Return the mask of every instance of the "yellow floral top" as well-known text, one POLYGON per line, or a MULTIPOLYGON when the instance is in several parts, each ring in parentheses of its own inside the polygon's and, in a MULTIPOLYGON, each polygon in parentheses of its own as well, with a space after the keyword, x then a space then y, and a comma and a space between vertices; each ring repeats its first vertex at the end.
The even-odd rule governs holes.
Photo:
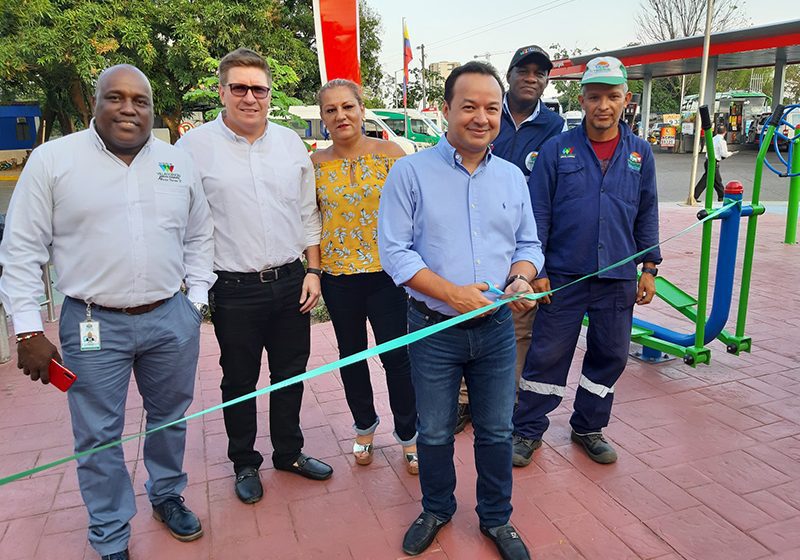
POLYGON ((377 221, 380 196, 386 178, 396 158, 374 154, 370 154, 352 159, 340 159, 315 164, 317 200, 322 219, 321 248, 321 269, 333 275, 351 274, 381 271, 378 249, 377 221))

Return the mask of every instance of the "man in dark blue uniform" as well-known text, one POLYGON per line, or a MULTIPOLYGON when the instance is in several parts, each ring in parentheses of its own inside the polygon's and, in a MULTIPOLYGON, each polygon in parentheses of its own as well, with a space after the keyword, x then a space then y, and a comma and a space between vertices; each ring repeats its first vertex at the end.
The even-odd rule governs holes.
MULTIPOLYGON (((500 131, 492 146, 492 153, 518 166, 527 179, 530 174, 541 146, 546 140, 567 130, 566 123, 562 117, 544 105, 540 99, 548 83, 549 73, 553 66, 548 54, 540 46, 530 45, 516 50, 510 62, 506 77, 510 88, 504 97, 500 131)), ((514 314, 517 357, 516 364, 516 377, 518 383, 531 340, 532 327, 537 307, 514 314)), ((462 381, 459 397, 458 420, 455 433, 462 431, 470 417, 469 402, 466 384, 462 381)))
MULTIPOLYGON (((620 117, 631 96, 627 86, 627 73, 621 62, 612 56, 591 59, 582 78, 581 106, 586 114, 582 125, 546 142, 541 148, 529 183, 539 235, 545 252, 546 268, 533 283, 536 292, 546 292, 615 263, 658 242, 658 208, 654 159, 648 143, 632 134, 620 117)), ((627 362, 634 304, 649 304, 655 293, 656 265, 662 261, 658 247, 637 260, 612 269, 541 299, 542 305, 533 327, 534 345, 529 349, 519 388, 519 404, 514 416, 515 433, 513 462, 517 467, 529 464, 549 424, 548 416, 561 402, 584 315, 588 313, 587 347, 570 423, 572 428, 571 439, 584 448, 590 458, 599 463, 614 463, 618 455, 601 433, 610 418, 615 385, 627 362), (644 263, 637 286, 637 263, 644 263)))

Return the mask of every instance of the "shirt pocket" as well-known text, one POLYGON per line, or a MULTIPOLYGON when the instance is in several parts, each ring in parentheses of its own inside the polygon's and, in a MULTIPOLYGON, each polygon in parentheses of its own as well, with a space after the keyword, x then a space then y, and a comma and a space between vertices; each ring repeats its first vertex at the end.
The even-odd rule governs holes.
POLYGON ((167 229, 183 229, 187 226, 189 210, 189 187, 185 184, 170 184, 168 185, 156 185, 154 189, 157 222, 160 227, 167 229))
POLYGON ((289 204, 294 204, 298 202, 301 194, 300 190, 302 186, 299 165, 294 168, 280 169, 275 169, 275 178, 277 194, 278 198, 282 201, 289 204))
POLYGON ((640 194, 641 172, 626 167, 623 173, 618 173, 619 179, 609 183, 608 188, 609 193, 616 198, 630 205, 638 206, 640 194))
POLYGON ((557 188, 555 194, 555 200, 572 200, 585 197, 587 193, 585 182, 584 164, 573 159, 559 161, 557 169, 557 188))

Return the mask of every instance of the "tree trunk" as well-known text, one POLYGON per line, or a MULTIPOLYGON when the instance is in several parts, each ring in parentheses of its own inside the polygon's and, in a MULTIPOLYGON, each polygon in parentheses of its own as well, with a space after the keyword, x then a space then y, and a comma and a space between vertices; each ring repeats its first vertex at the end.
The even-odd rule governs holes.
POLYGON ((74 79, 70 84, 70 97, 74 107, 79 114, 84 127, 88 129, 92 114, 91 106, 83 84, 79 79, 74 79))
POLYGON ((60 111, 56 114, 60 125, 62 136, 75 132, 74 124, 68 112, 64 111, 60 111))
POLYGON ((169 130, 170 134, 170 143, 175 144, 180 137, 179 130, 181 119, 181 111, 179 110, 170 113, 165 113, 161 114, 162 120, 169 130))

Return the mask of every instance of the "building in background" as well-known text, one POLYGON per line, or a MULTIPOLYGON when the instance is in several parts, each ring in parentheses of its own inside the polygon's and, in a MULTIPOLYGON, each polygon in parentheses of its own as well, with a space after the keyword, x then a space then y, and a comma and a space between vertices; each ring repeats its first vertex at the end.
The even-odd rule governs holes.
POLYGON ((443 83, 447 79, 452 71, 457 67, 461 65, 461 62, 456 62, 443 61, 439 62, 431 63, 428 67, 428 71, 440 74, 443 83))

